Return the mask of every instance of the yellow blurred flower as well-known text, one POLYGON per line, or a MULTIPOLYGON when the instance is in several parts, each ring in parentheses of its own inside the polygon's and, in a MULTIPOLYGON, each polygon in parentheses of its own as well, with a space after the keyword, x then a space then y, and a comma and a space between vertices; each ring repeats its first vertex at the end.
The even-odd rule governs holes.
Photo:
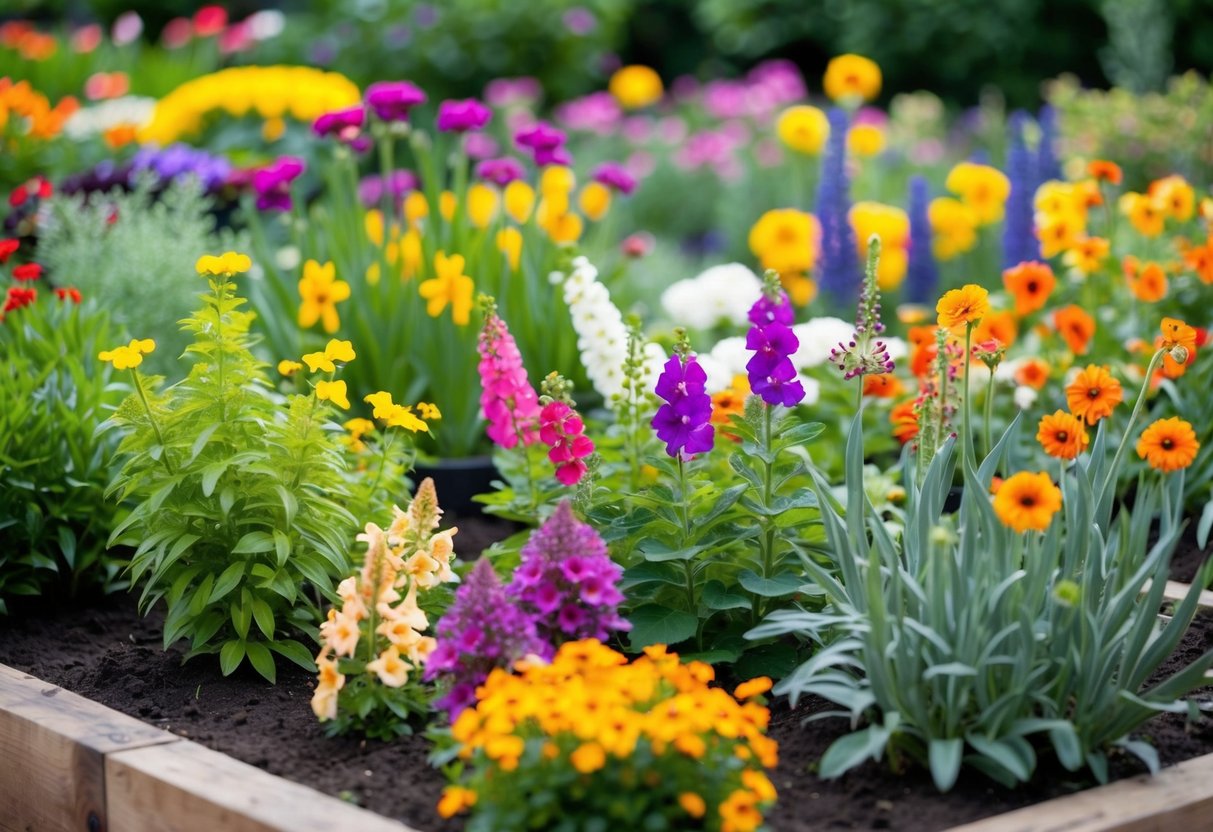
POLYGON ((320 320, 325 331, 330 334, 336 332, 340 324, 336 303, 346 300, 350 297, 350 287, 348 283, 336 279, 334 263, 329 262, 322 265, 314 260, 309 260, 304 264, 303 274, 298 286, 301 299, 301 303, 298 315, 298 325, 306 329, 313 326, 320 320))
POLYGON ((596 222, 602 219, 608 212, 611 200, 611 192, 609 188, 601 183, 593 181, 588 183, 581 189, 578 200, 578 204, 581 211, 589 219, 596 222))
POLYGON ((747 243, 765 270, 769 268, 782 273, 802 273, 811 271, 816 261, 821 231, 816 217, 806 212, 790 208, 770 210, 763 214, 750 230, 747 243))
POLYGON ((231 251, 218 255, 203 255, 197 260, 195 268, 199 275, 210 275, 215 276, 239 274, 247 272, 251 267, 251 259, 246 255, 231 251))
POLYGON ((885 134, 879 127, 869 124, 857 124, 848 130, 847 143, 848 151, 855 156, 868 157, 877 155, 885 149, 885 134))
POLYGON ((776 127, 779 138, 789 148, 799 153, 807 155, 816 155, 821 152, 829 136, 830 127, 828 119, 823 111, 810 105, 797 105, 788 108, 782 112, 778 119, 776 127))
POLYGON ((626 109, 636 109, 646 107, 660 100, 664 91, 660 76, 650 67, 639 65, 629 65, 617 70, 610 79, 608 85, 609 93, 626 109))
POLYGON ((823 87, 827 96, 836 101, 853 101, 872 100, 879 95, 882 83, 882 74, 878 65, 868 58, 854 54, 845 54, 833 58, 827 66, 823 81, 823 87))
POLYGON ((949 172, 945 184, 948 190, 959 195, 960 199, 974 212, 978 225, 985 225, 1000 221, 1003 218, 1005 203, 1010 193, 1010 182, 1006 175, 994 167, 967 162, 960 162, 949 172))
POLYGON ((855 233, 857 251, 861 258, 866 256, 868 240, 874 234, 881 238, 881 254, 877 269, 877 277, 880 288, 886 290, 896 289, 904 278, 908 265, 908 250, 910 227, 909 218, 905 211, 897 207, 867 201, 855 203, 848 216, 855 233))
POLYGON ((404 212, 406 220, 410 227, 413 228, 423 219, 429 215, 429 206, 425 196, 421 191, 410 191, 404 201, 404 212))
POLYGON ((499 230, 495 239, 497 248, 506 255, 511 271, 518 271, 523 243, 522 235, 517 228, 509 227, 499 230))
POLYGON ((928 218, 932 229, 933 239, 932 249, 936 257, 943 261, 949 260, 974 248, 977 242, 977 231, 978 221, 975 213, 969 206, 957 199, 950 197, 940 197, 931 201, 928 207, 928 218))
POLYGON ((504 201, 506 213, 517 223, 522 224, 528 220, 534 207, 535 199, 535 193, 531 186, 520 180, 515 180, 507 185, 504 192, 504 201))
POLYGON ((449 304, 452 309, 452 320, 456 325, 463 326, 468 324, 473 303, 472 299, 474 285, 472 279, 464 274, 465 260, 461 254, 446 255, 445 251, 438 251, 434 258, 435 277, 422 282, 419 287, 419 293, 427 302, 427 313, 432 317, 438 317, 449 304))
POLYGON ((282 375, 288 377, 292 376, 297 372, 302 369, 303 365, 295 361, 284 359, 279 362, 277 366, 278 372, 282 375))
POLYGON ((467 197, 467 207, 469 220, 476 228, 485 229, 491 224, 496 215, 500 201, 500 195, 494 187, 483 183, 474 183, 468 188, 467 197))
POLYGON ((448 190, 444 190, 439 197, 439 208, 440 214, 447 223, 453 220, 458 205, 458 201, 454 193, 448 190))

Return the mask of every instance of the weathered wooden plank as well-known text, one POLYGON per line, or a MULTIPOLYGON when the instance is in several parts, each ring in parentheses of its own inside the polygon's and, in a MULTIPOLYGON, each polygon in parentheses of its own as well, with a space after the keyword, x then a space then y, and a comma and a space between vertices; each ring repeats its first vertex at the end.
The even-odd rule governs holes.
POLYGON ((948 832, 1195 832, 1213 829, 1213 753, 1180 763, 1164 770, 1154 777, 1141 776, 1117 782, 954 828, 948 832))
POLYGON ((356 830, 360 832, 415 832, 404 825, 276 776, 192 742, 183 742, 109 754, 106 759, 106 790, 111 827, 116 832, 269 832, 332 832, 336 830, 356 830))
POLYGON ((178 741, 174 736, 22 672, 0 664, 0 832, 103 832, 107 827, 104 779, 104 756, 109 752, 178 741))
MULTIPOLYGON (((1176 602, 1182 601, 1186 596, 1190 589, 1190 585, 1175 581, 1168 581, 1164 593, 1164 598, 1171 601, 1176 602)), ((1202 590, 1198 602, 1198 607, 1208 609, 1213 608, 1213 592, 1206 590, 1202 590)))

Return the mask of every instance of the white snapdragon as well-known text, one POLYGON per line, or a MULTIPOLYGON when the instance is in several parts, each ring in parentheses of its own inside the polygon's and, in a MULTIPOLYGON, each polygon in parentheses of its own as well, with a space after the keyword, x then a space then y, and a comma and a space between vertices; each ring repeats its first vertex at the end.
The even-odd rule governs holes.
POLYGON ((627 356, 628 333, 620 310, 610 301, 610 292, 598 279, 598 271, 584 255, 573 259, 573 270, 563 281, 563 297, 569 308, 573 327, 578 336, 578 346, 582 363, 592 384, 608 403, 623 390, 623 365, 627 356))
POLYGON ((709 329, 721 323, 739 325, 746 323, 748 310, 762 294, 762 281, 747 267, 738 262, 710 267, 694 278, 677 281, 662 293, 661 302, 666 313, 674 323, 693 329, 709 329))

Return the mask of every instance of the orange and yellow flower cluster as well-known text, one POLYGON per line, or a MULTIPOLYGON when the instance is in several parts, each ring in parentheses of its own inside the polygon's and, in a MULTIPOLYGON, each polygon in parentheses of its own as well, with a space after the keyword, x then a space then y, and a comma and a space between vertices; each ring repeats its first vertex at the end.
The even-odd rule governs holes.
POLYGON ((77 100, 71 97, 65 97, 52 107, 46 96, 36 90, 25 79, 14 83, 9 77, 0 77, 0 134, 11 133, 14 137, 46 141, 59 135, 65 122, 79 107, 77 100))

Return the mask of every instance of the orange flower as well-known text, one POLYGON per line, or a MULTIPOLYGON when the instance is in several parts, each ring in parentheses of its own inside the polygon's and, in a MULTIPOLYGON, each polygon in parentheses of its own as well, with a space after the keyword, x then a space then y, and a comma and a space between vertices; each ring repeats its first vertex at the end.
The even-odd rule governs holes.
POLYGON ((908 399, 894 406, 890 413, 890 419, 893 429, 893 434, 901 444, 905 444, 913 440, 919 433, 917 410, 918 403, 916 399, 908 399))
POLYGON ((1146 460, 1151 467, 1164 472, 1169 472, 1182 469, 1191 465, 1200 447, 1191 424, 1181 419, 1173 418, 1157 420, 1144 430, 1136 446, 1136 451, 1140 458, 1146 460))
POLYGON ((744 375, 736 375, 731 387, 713 394, 711 420, 712 424, 722 426, 721 435, 736 442, 742 441, 740 437, 723 429, 731 425, 730 415, 743 415, 744 411, 745 401, 751 392, 748 376, 744 375))
POLYGON ((1195 329, 1177 318, 1164 317, 1159 325, 1162 336, 1162 341, 1159 346, 1163 349, 1171 349, 1175 347, 1182 347, 1190 353, 1194 353, 1197 346, 1197 334, 1195 329))
POLYGON ((1212 234, 1203 246, 1192 246, 1184 252, 1184 263, 1195 272, 1204 284, 1213 283, 1213 236, 1212 234))
POLYGON ((1023 316, 1043 308, 1056 285, 1055 277, 1051 268, 1044 262, 1023 262, 1012 268, 1005 270, 1002 275, 1005 288, 1015 297, 1017 315, 1023 316))
POLYGON ((1037 223, 1036 235, 1041 244, 1041 254, 1048 259, 1074 247, 1085 233, 1085 223, 1080 215, 1068 214, 1047 215, 1037 223))
POLYGON ((930 373, 937 353, 937 347, 935 338, 936 326, 913 326, 908 329, 907 338, 911 345, 910 369, 914 376, 921 377, 930 373))
POLYGON ((1031 387, 1037 390, 1042 389, 1049 379, 1050 367, 1043 359, 1035 358, 1028 358, 1016 369, 1015 378, 1017 383, 1031 387))
POLYGON ((1149 261, 1139 268, 1140 262, 1134 257, 1130 255, 1125 257, 1123 265, 1125 276, 1131 290, 1138 300, 1145 302, 1156 302, 1162 299, 1167 295, 1168 287, 1167 277, 1161 265, 1149 261))
POLYGON ((1120 185, 1123 177, 1121 168, 1116 163, 1105 160, 1092 160, 1087 167, 1087 171, 1088 175, 1101 182, 1107 182, 1112 185, 1120 185))
POLYGON ((991 311, 987 289, 975 284, 967 284, 961 288, 948 291, 939 301, 936 308, 939 325, 948 329, 975 324, 991 311))
POLYGON ((1054 325, 1057 331, 1066 342, 1071 352, 1077 355, 1085 354, 1090 340, 1093 336, 1096 328, 1095 320, 1092 316, 1079 306, 1072 304, 1054 311, 1054 325))
POLYGON ((973 331, 973 341, 978 344, 992 340, 997 342, 1002 348, 1008 348, 1014 344, 1017 338, 1017 328, 1014 316, 1010 311, 994 311, 985 316, 973 331))
POLYGON ((1063 254, 1063 262, 1068 266, 1077 270, 1085 275, 1089 275, 1098 270, 1110 252, 1110 244, 1107 239, 1098 237, 1089 237, 1079 241, 1063 254))
POLYGON ((1114 409, 1123 399, 1123 391, 1119 381, 1112 376, 1106 366, 1088 365, 1085 369, 1080 371, 1066 388, 1067 401, 1071 412, 1077 417, 1085 419, 1088 425, 1093 425, 1101 419, 1110 415, 1114 409))
POLYGON ((993 506, 997 515, 1002 522, 1017 532, 1023 532, 1028 530, 1047 531, 1054 515, 1061 509, 1062 495, 1047 473, 1019 472, 1004 481, 994 497, 993 506))
POLYGON ((1058 409, 1054 414, 1042 416, 1036 438, 1041 444, 1046 454, 1061 459, 1072 460, 1089 445, 1089 436, 1082 422, 1072 415, 1058 409))
POLYGON ((863 395, 878 398, 895 398, 904 392, 904 388, 900 380, 891 373, 864 375, 863 395))

